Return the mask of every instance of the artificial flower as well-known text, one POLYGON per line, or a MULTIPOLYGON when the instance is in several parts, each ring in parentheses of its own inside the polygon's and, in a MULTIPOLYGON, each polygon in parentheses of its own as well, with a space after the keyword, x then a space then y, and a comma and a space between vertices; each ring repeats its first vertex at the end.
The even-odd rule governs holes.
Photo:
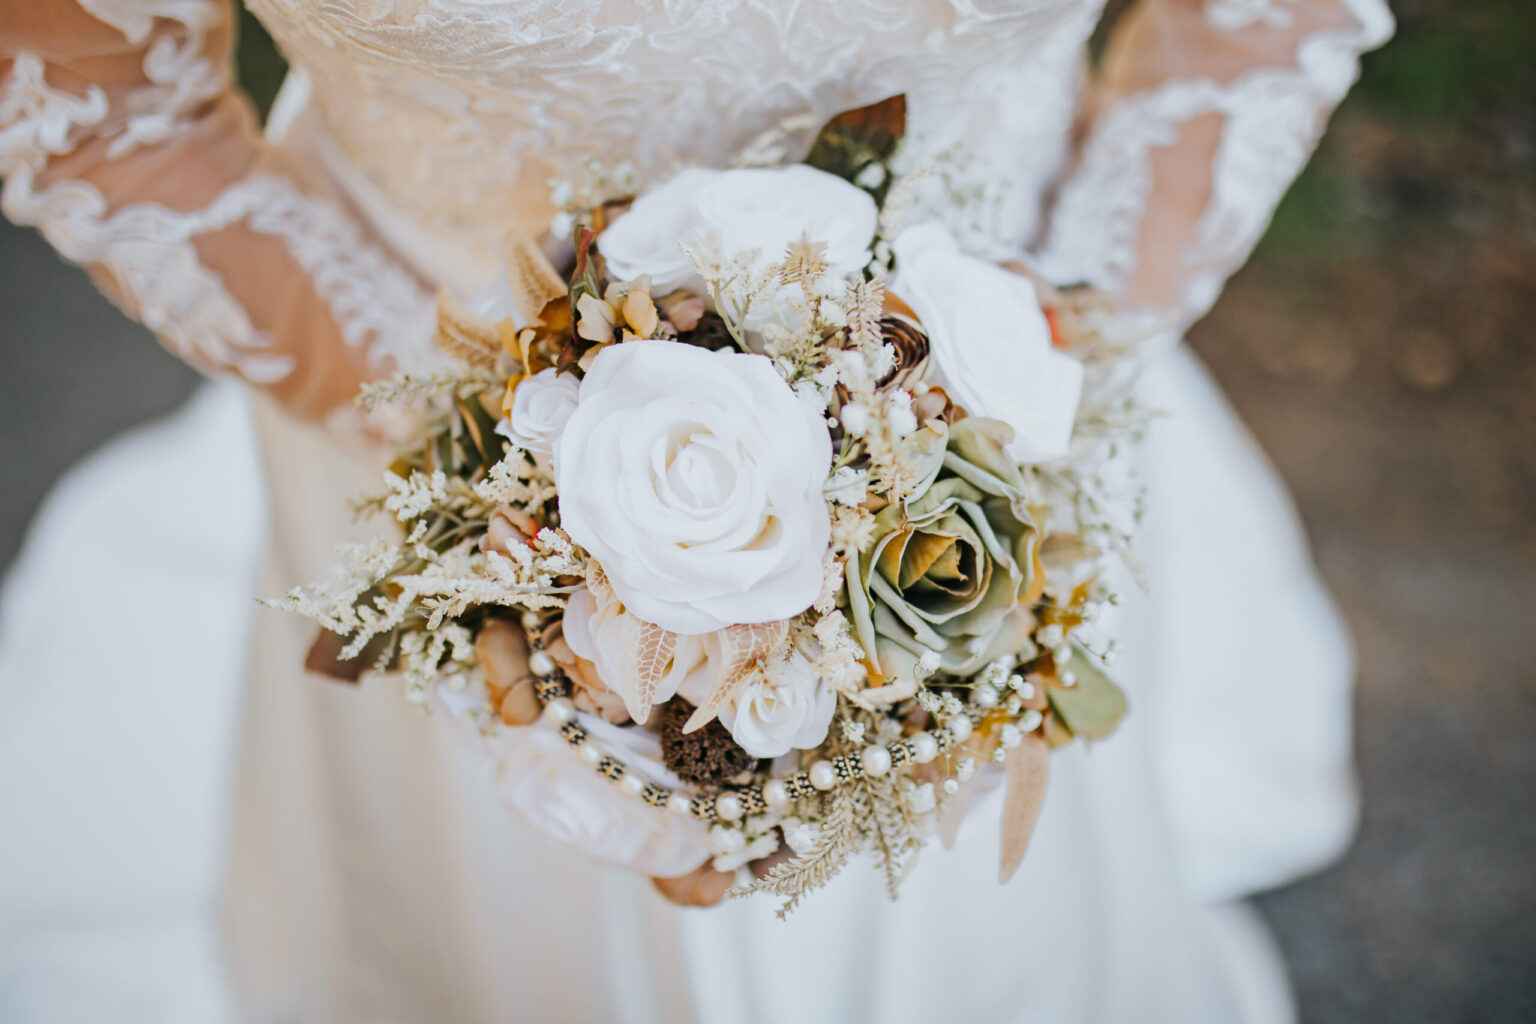
POLYGON ((898 269, 889 289, 908 302, 920 318, 927 335, 934 365, 928 379, 944 387, 951 398, 971 414, 1002 420, 1012 427, 1015 434, 1006 451, 1017 461, 1029 464, 1053 460, 1066 455, 1083 382, 1083 364, 1052 347, 1050 330, 1030 280, 961 252, 949 230, 935 223, 925 223, 903 231, 893 244, 898 269))
POLYGON ((735 624, 763 623, 793 617, 806 609, 818 595, 830 525, 822 492, 831 458, 831 443, 819 411, 800 399, 763 356, 711 351, 664 341, 632 341, 602 349, 582 382, 578 405, 554 444, 554 468, 562 528, 602 566, 616 594, 633 615, 674 633, 696 636, 735 624))
POLYGON ((778 262, 794 247, 803 253, 813 252, 828 273, 840 278, 860 271, 868 261, 878 215, 871 195, 837 176, 803 165, 778 168, 742 168, 723 171, 687 170, 644 194, 600 236, 599 245, 611 275, 622 280, 649 275, 657 292, 687 286, 698 292, 703 284, 679 244, 710 245, 722 260, 755 250, 762 261, 778 262))
MULTIPOLYGON (((762 667, 719 712, 719 719, 736 743, 756 758, 773 758, 795 749, 813 749, 825 738, 836 709, 836 691, 817 677, 809 661, 801 653, 793 652, 786 658, 765 661, 762 667)), ((697 703, 703 703, 713 683, 713 669, 719 659, 708 659, 684 681, 679 694, 697 703)))
POLYGON ((496 427, 497 432, 508 438, 517 446, 538 455, 550 455, 553 441, 576 408, 580 383, 574 375, 550 368, 542 370, 523 380, 512 393, 510 411, 496 427))

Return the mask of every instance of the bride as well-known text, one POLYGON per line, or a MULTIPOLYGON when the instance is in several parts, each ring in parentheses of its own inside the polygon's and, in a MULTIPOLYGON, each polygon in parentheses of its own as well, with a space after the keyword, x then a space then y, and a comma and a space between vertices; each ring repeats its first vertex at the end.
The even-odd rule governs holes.
POLYGON ((1102 11, 1093 0, 249 0, 294 67, 263 134, 230 80, 231 8, 224 0, 37 0, 0 9, 0 161, 5 215, 35 228, 185 360, 257 389, 211 388, 171 421, 117 443, 69 475, 50 501, 8 582, 0 622, 0 819, 10 823, 0 857, 0 1003, 9 1019, 337 1021, 1288 1021, 1292 1013, 1280 960, 1241 898, 1320 866, 1341 851, 1352 829, 1348 643, 1312 570, 1285 495, 1199 365, 1174 343, 1246 256, 1356 73, 1358 57, 1391 33, 1382 0, 1142 0, 1115 24, 1101 68, 1089 75, 1085 47, 1102 11), (382 463, 347 410, 359 381, 429 357, 431 294, 440 284, 468 294, 499 273, 499 237, 509 226, 548 236, 554 190, 621 173, 650 184, 686 163, 720 165, 787 118, 825 116, 903 91, 910 106, 907 169, 933 168, 922 202, 982 257, 1024 260, 1056 282, 1090 281, 1166 328, 1146 384, 1148 402, 1171 413, 1143 453, 1151 507, 1143 548, 1150 588, 1128 602, 1120 666, 1134 711, 1114 742, 1057 754, 1048 801, 1024 867, 1005 889, 994 883, 995 816, 975 814, 951 851, 934 850, 892 905, 872 872, 853 870, 782 925, 760 901, 689 911, 664 902, 648 881, 556 847, 499 805, 473 754, 382 679, 347 689, 303 673, 308 627, 248 602, 324 573, 335 544, 352 536, 344 497, 371 486, 382 463), (237 740, 224 741, 224 713, 237 700, 237 740))

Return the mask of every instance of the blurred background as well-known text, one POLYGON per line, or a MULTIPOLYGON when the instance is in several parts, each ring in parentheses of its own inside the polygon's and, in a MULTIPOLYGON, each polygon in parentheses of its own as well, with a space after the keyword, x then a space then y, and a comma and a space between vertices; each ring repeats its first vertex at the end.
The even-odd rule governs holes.
MULTIPOLYGON (((1394 0, 1399 35, 1367 59, 1362 81, 1334 118, 1328 137, 1281 207, 1261 248, 1190 337, 1293 489, 1325 574, 1352 625, 1359 648, 1358 754, 1365 795, 1364 828, 1347 858, 1332 870, 1258 901, 1286 950, 1305 1022, 1536 1022, 1536 483, 1536 5, 1526 0, 1394 0)), ((0 355, 0 565, 10 564, 41 497, 60 472, 101 442, 186 400, 198 379, 98 296, 82 273, 61 263, 39 239, 0 220, 0 308, 6 311, 0 355)), ((253 20, 243 20, 242 76, 260 104, 271 101, 283 63, 253 20)))

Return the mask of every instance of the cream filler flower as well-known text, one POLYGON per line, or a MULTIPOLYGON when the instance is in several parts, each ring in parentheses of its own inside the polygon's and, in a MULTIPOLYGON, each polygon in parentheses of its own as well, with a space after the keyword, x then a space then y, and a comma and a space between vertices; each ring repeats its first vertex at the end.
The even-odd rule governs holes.
POLYGON ((570 537, 601 564, 617 596, 633 615, 677 634, 698 635, 736 624, 766 623, 798 616, 817 598, 822 580, 822 558, 831 530, 823 490, 831 458, 831 443, 819 410, 797 396, 763 356, 708 350, 666 341, 630 341, 603 349, 582 381, 578 404, 552 446, 561 524, 570 537))

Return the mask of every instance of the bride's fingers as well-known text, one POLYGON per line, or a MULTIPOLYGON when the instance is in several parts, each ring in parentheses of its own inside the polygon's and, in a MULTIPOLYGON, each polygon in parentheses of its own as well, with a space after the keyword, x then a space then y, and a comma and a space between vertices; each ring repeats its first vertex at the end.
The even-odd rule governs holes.
POLYGON ((672 878, 653 877, 652 882, 656 889, 671 902, 680 906, 709 907, 718 903, 735 882, 735 873, 716 871, 707 861, 688 874, 672 878))
POLYGON ((538 718, 541 709, 534 693, 532 676, 529 671, 527 646, 522 630, 509 621, 497 620, 486 625, 476 638, 475 646, 477 658, 486 675, 488 688, 504 723, 515 726, 530 724, 538 718))

